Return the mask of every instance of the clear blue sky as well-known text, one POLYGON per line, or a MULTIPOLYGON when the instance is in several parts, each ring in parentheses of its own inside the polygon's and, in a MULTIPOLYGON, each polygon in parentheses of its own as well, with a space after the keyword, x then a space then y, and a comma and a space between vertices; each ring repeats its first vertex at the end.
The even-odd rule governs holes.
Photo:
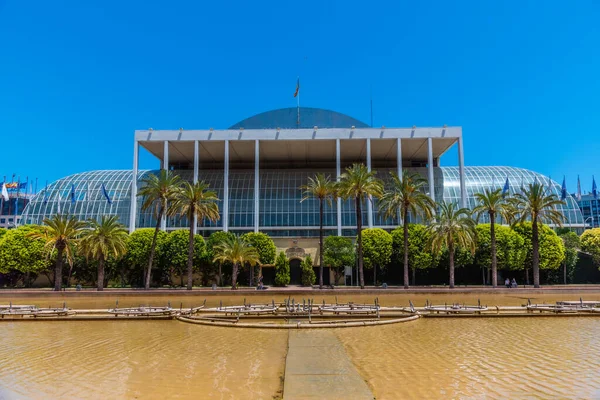
MULTIPOLYGON (((528 168, 551 176, 559 182, 566 174, 570 191, 574 191, 577 174, 581 174, 583 190, 590 190, 592 173, 600 180, 600 1, 464 1, 456 2, 274 1, 270 2, 224 1, 34 1, 0 0, 0 131, 2 147, 0 175, 38 177, 40 182, 91 169, 129 169, 132 165, 133 130, 149 128, 225 128, 246 117, 271 109, 294 106, 295 77, 300 76, 302 105, 332 109, 369 122, 369 92, 372 85, 375 126, 409 126, 462 125, 467 165, 508 165, 528 168)), ((445 165, 456 164, 455 152, 441 161, 445 165)), ((141 167, 153 167, 157 164, 146 155, 141 167)))

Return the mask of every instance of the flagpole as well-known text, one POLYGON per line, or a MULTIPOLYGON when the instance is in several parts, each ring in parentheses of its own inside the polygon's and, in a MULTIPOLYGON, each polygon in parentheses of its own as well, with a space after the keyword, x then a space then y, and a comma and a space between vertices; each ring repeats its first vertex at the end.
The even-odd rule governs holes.
POLYGON ((298 130, 300 127, 300 101, 299 82, 299 78, 298 76, 297 85, 297 125, 298 130))
MULTIPOLYGON (((3 214, 4 208, 3 210, 4 204, 4 196, 1 196, 0 207, 0 215, 4 215, 3 214)), ((6 180, 6 176, 4 176, 3 184, 2 189, 3 191, 7 189, 5 189, 6 180)))
POLYGON ((17 226, 17 222, 18 208, 18 204, 20 188, 20 175, 18 178, 17 185, 17 189, 15 203, 14 217, 13 222, 16 228, 17 226))

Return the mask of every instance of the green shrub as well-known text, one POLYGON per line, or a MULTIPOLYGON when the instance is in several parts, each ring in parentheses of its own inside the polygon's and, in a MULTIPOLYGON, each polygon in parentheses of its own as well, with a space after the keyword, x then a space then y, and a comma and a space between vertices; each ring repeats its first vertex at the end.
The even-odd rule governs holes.
POLYGON ((334 273, 334 284, 338 284, 342 277, 345 267, 354 267, 355 263, 355 257, 354 246, 350 238, 338 236, 328 236, 324 241, 324 266, 330 267, 334 273))
POLYGON ((275 260, 276 252, 276 247, 273 241, 267 234, 260 232, 251 232, 243 235, 243 238, 256 249, 259 255, 260 264, 264 265, 267 264, 273 264, 275 260))
POLYGON ((316 280, 316 276, 313 267, 313 261, 310 255, 307 255, 305 259, 302 261, 301 266, 302 278, 301 278, 303 286, 313 286, 316 280))
MULTIPOLYGON (((549 227, 543 224, 538 224, 539 230, 539 268, 543 270, 554 270, 559 268, 565 257, 565 247, 561 238, 549 227)), ((533 249, 532 242, 532 226, 531 222, 525 222, 515 226, 514 230, 524 238, 524 247, 527 251, 525 261, 525 268, 531 268, 532 264, 532 253, 533 249)))
POLYGON ((275 262, 276 273, 275 280, 275 286, 287 286, 290 282, 290 264, 284 252, 280 252, 275 262))
POLYGON ((581 250, 592 255, 593 260, 596 266, 600 267, 600 228, 594 228, 585 231, 580 237, 581 245, 581 250))

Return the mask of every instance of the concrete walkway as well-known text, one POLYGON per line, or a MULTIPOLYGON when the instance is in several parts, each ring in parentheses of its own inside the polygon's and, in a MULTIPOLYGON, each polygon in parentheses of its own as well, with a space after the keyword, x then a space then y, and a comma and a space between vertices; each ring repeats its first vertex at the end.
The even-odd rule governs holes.
POLYGON ((283 396, 285 400, 310 399, 360 399, 370 400, 374 399, 372 392, 359 374, 350 360, 343 346, 334 333, 329 330, 291 330, 289 334, 289 347, 286 362, 283 396))

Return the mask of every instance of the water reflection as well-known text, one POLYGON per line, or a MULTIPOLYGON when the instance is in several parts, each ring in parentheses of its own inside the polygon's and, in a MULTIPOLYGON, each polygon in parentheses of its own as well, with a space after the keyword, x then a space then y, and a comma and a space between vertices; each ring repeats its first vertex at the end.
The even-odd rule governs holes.
MULTIPOLYGON (((282 385, 288 332, 272 330, 238 330, 192 325, 173 321, 5 322, 0 323, 0 398, 123 398, 167 398, 266 399, 279 396, 282 385)), ((481 319, 424 319, 408 324, 335 330, 357 368, 379 399, 416 398, 600 398, 600 318, 549 318, 481 319)), ((423 305, 426 299, 438 304, 457 302, 476 303, 479 298, 483 304, 518 305, 527 302, 524 296, 510 295, 412 294, 379 295, 382 305, 407 305, 410 298, 416 305, 423 305)), ((119 297, 119 305, 123 307, 143 304, 196 306, 205 299, 200 294, 195 296, 163 296, 119 297)), ((67 298, 68 306, 75 308, 106 308, 114 306, 117 297, 90 297, 67 298)), ((63 300, 38 297, 13 299, 14 304, 61 305, 63 300)), ((207 297, 207 306, 240 304, 244 298, 224 295, 220 297, 207 297)), ((535 297, 535 302, 578 299, 580 295, 543 294, 535 297)), ((373 302, 374 295, 339 295, 338 301, 373 302)), ((282 301, 284 297, 266 295, 247 297, 252 303, 282 301)), ((334 301, 335 296, 320 296, 315 292, 314 301, 334 301)), ((589 300, 599 300, 600 296, 583 294, 589 300)))
POLYGON ((383 326, 377 329, 357 331, 336 330, 336 334, 344 344, 352 360, 373 390, 378 399, 407 399, 486 398, 490 399, 521 398, 598 398, 600 394, 600 339, 597 333, 600 328, 600 320, 588 318, 513 318, 507 319, 421 319, 418 323, 383 326))
POLYGON ((45 322, 5 322, 0 325, 0 398, 37 398, 41 399, 78 398, 85 399, 106 398, 124 399, 141 398, 175 398, 256 399, 273 398, 280 390, 287 343, 287 332, 253 330, 247 335, 212 327, 202 327, 171 321, 45 322))

